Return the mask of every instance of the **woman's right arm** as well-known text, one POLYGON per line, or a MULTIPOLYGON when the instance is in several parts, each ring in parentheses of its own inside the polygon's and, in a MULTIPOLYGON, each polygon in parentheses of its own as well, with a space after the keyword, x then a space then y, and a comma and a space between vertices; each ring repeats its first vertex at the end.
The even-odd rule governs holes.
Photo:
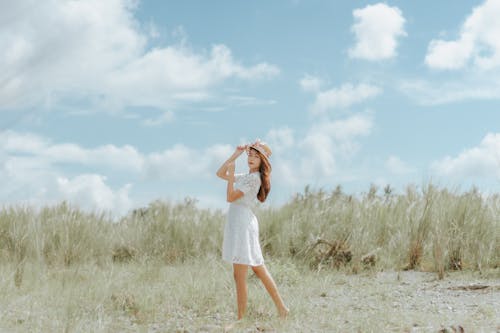
POLYGON ((229 159, 225 161, 217 171, 216 175, 221 178, 225 180, 229 180, 228 171, 228 166, 229 164, 234 162, 245 150, 247 146, 245 145, 237 146, 237 147, 235 151, 229 159))

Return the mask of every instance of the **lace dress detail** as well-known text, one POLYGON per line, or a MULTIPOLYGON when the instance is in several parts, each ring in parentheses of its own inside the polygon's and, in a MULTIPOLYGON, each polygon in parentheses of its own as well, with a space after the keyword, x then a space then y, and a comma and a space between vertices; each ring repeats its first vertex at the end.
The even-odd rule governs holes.
POLYGON ((260 174, 256 171, 255 173, 235 175, 235 188, 243 192, 243 196, 230 204, 227 215, 227 219, 224 231, 223 251, 222 256, 225 261, 253 266, 258 266, 263 264, 264 262, 259 241, 259 230, 258 221, 252 210, 257 202, 257 194, 261 185, 260 174))

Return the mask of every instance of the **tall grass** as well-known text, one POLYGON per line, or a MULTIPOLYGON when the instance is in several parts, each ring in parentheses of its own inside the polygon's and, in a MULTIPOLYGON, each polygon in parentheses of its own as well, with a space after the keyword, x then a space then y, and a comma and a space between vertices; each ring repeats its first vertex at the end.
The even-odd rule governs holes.
POLYGON ((430 184, 419 190, 414 186, 409 186, 404 194, 397 195, 387 186, 380 195, 373 185, 368 192, 359 197, 344 194, 340 187, 331 193, 320 191, 311 192, 306 188, 305 194, 298 194, 286 205, 276 210, 266 210, 262 212, 262 243, 269 255, 278 256, 294 256, 301 259, 309 257, 307 249, 319 239, 327 240, 331 243, 341 244, 353 254, 351 264, 355 269, 365 254, 376 253, 376 263, 380 268, 439 269, 439 262, 447 269, 456 269, 467 268, 477 270, 488 267, 498 267, 500 263, 500 198, 498 194, 483 198, 476 188, 464 193, 454 193, 430 184))
POLYGON ((203 256, 210 253, 218 253, 222 243, 222 232, 225 219, 223 213, 218 210, 214 211, 206 209, 200 209, 196 207, 196 201, 188 198, 183 203, 175 204, 157 201, 151 203, 148 207, 134 211, 117 225, 115 231, 120 236, 120 246, 131 248, 135 255, 147 258, 158 258, 168 263, 178 261, 183 261, 189 258, 203 256))
MULTIPOLYGON (((272 258, 287 258, 319 267, 343 265, 356 271, 367 265, 383 269, 414 269, 435 270, 443 275, 446 270, 465 268, 475 270, 498 267, 500 263, 500 194, 484 197, 475 189, 461 193, 429 184, 420 189, 410 185, 403 194, 394 194, 389 186, 382 190, 372 186, 367 192, 357 196, 344 193, 340 186, 331 192, 306 188, 303 193, 297 194, 281 207, 264 208, 257 211, 260 223, 261 243, 266 256, 272 258), (332 256, 333 260, 317 260, 326 255, 332 256)), ((38 210, 28 207, 5 207, 0 212, 0 261, 17 264, 16 285, 22 284, 24 262, 28 262, 65 266, 81 263, 96 263, 103 266, 110 262, 155 260, 169 264, 207 256, 220 256, 225 217, 223 211, 198 208, 195 200, 188 199, 178 204, 156 201, 146 207, 135 210, 117 222, 112 222, 108 215, 85 213, 66 203, 38 210)))

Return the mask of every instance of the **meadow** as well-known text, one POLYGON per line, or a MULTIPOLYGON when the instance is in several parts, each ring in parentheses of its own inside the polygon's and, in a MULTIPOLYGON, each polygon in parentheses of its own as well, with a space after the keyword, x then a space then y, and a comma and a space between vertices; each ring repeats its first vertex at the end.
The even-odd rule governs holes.
MULTIPOLYGON (((474 188, 464 192, 454 191, 429 184, 422 187, 408 186, 404 193, 395 194, 389 186, 380 190, 374 186, 360 195, 345 194, 339 186, 331 192, 307 188, 280 207, 263 207, 258 210, 261 243, 266 261, 291 312, 287 321, 278 321, 271 301, 255 277, 249 275, 249 299, 248 316, 236 331, 249 332, 383 332, 436 332, 442 329, 452 332, 459 325, 469 332, 496 332, 500 328, 500 194, 484 196, 474 188)), ((225 214, 219 210, 199 208, 193 198, 177 203, 156 201, 114 222, 107 213, 86 213, 66 203, 39 209, 26 206, 3 207, 0 213, 0 332, 218 332, 235 317, 235 299, 231 267, 220 259, 225 214)))

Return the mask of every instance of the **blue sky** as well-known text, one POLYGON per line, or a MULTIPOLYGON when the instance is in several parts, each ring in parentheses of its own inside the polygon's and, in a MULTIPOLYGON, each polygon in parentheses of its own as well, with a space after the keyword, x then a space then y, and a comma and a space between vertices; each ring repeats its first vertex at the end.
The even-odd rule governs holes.
MULTIPOLYGON (((444 187, 466 190, 476 184, 486 195, 500 190, 500 20, 500 0, 476 1, 216 1, 138 1, 124 0, 52 1, 35 2, 24 0, 0 5, 0 71, 0 199, 3 204, 47 205, 66 200, 87 210, 108 210, 118 216, 157 199, 177 201, 186 197, 197 198, 201 207, 225 207, 225 184, 214 177, 217 167, 230 155, 235 145, 261 138, 273 147, 273 186, 268 204, 280 205, 308 185, 329 191, 339 184, 349 193, 363 193, 372 184, 382 187, 389 184, 401 193, 409 183, 419 186, 429 181, 444 187)), ((244 158, 237 163, 238 172, 247 172, 244 158)))

